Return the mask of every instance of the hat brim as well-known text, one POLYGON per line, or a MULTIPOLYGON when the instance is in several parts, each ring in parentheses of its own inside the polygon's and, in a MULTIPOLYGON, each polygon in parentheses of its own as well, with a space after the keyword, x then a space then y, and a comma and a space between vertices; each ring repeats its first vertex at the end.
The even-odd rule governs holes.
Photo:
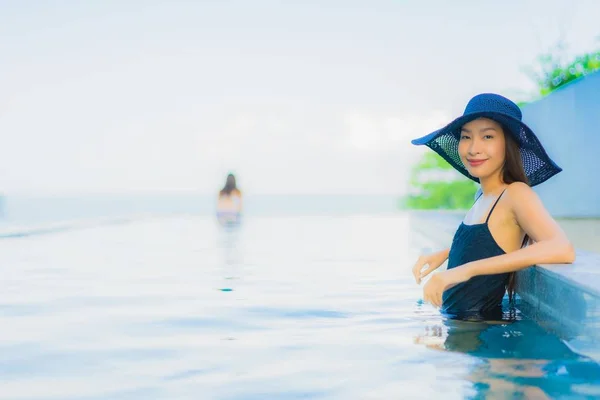
POLYGON ((474 177, 469 174, 458 153, 458 144, 462 126, 476 119, 484 117, 491 119, 501 124, 518 143, 525 172, 532 187, 542 183, 563 170, 549 157, 535 134, 525 123, 509 115, 497 112, 477 112, 458 117, 444 127, 429 134, 411 141, 412 145, 426 145, 436 152, 462 174, 475 182, 479 182, 479 179, 474 177))

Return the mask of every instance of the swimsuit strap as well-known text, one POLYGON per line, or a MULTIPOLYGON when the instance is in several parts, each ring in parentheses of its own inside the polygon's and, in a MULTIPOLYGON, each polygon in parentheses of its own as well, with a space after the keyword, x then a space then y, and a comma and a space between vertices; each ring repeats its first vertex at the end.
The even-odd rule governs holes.
POLYGON ((485 222, 487 224, 494 209, 498 203, 500 199, 506 190, 505 188, 500 195, 498 197, 491 209, 489 213, 485 222))
POLYGON ((475 204, 483 194, 483 193, 484 192, 480 191, 478 196, 476 198, 474 202, 475 204))

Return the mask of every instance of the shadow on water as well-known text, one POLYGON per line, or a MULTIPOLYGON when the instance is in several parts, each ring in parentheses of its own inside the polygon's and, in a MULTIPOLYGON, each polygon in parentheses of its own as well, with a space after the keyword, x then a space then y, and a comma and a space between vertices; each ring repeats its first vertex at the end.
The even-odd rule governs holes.
POLYGON ((440 323, 425 326, 425 332, 414 338, 415 343, 424 345, 428 348, 441 351, 461 353, 477 359, 464 379, 472 384, 472 395, 468 398, 528 398, 545 399, 566 397, 571 398, 598 398, 600 394, 600 365, 593 360, 572 351, 566 343, 557 336, 548 332, 531 320, 519 319, 493 322, 460 321, 446 318, 440 323))

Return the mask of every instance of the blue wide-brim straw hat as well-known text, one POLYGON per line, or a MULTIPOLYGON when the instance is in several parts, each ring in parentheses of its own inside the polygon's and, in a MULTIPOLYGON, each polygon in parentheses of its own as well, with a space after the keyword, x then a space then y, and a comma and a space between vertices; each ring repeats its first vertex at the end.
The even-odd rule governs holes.
POLYGON ((501 124, 516 140, 519 146, 524 169, 529 181, 529 185, 533 187, 545 181, 563 170, 550 159, 539 140, 533 132, 522 120, 522 113, 519 107, 512 101, 498 94, 484 93, 472 98, 468 103, 462 116, 457 118, 444 127, 423 137, 410 141, 415 145, 425 145, 435 151, 463 175, 477 182, 480 180, 470 175, 461 160, 458 151, 458 145, 462 126, 476 119, 483 117, 491 119, 501 124))

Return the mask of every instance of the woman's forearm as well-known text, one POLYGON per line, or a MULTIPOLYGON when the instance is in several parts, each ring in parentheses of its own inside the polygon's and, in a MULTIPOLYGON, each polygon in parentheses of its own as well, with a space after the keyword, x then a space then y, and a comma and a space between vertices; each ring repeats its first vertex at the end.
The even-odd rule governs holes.
POLYGON ((447 260, 449 256, 450 248, 445 248, 447 249, 441 250, 438 252, 440 256, 442 259, 442 263, 446 261, 447 260))
POLYGON ((468 277, 483 275, 490 275, 517 271, 533 265, 542 264, 568 264, 574 262, 575 258, 575 251, 571 243, 567 240, 560 238, 538 242, 521 249, 505 254, 475 261, 463 265, 463 266, 468 277))

